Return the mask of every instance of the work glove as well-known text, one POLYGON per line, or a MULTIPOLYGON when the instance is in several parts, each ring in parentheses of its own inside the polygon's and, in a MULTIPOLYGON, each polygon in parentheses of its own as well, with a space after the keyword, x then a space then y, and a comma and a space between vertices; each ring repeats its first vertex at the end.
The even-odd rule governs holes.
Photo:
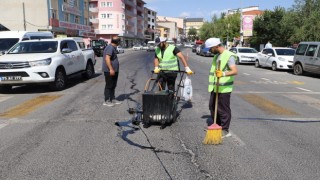
POLYGON ((193 70, 192 72, 191 70, 188 66, 186 67, 185 68, 185 72, 189 75, 193 74, 193 70))
POLYGON ((225 76, 225 72, 224 72, 220 70, 216 70, 215 73, 216 73, 216 77, 221 78, 219 77, 224 77, 225 76))
POLYGON ((154 69, 154 73, 157 74, 161 71, 160 70, 159 67, 155 67, 154 69))

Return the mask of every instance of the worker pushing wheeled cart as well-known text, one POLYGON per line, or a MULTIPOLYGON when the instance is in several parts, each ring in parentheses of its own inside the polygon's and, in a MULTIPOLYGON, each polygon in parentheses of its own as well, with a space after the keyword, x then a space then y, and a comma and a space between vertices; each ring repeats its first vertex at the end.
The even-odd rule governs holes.
POLYGON ((166 126, 171 124, 177 120, 178 114, 177 110, 180 99, 179 89, 184 87, 182 81, 183 83, 183 78, 186 73, 185 71, 168 71, 164 70, 156 74, 152 71, 151 77, 146 83, 144 91, 142 95, 142 109, 133 110, 135 109, 129 109, 129 113, 136 113, 132 120, 132 124, 139 125, 141 121, 146 128, 153 124, 157 124, 161 125, 161 129, 165 128, 166 126), (170 90, 167 88, 162 86, 163 77, 170 73, 174 73, 178 74, 177 79, 178 83, 174 89, 175 90, 170 90))

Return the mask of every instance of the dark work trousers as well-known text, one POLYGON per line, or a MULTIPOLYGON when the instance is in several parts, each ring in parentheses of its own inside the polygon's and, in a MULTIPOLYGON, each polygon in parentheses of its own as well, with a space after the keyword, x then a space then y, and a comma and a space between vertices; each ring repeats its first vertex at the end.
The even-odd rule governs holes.
POLYGON ((117 84, 118 78, 118 71, 117 73, 116 71, 114 76, 110 76, 110 73, 108 72, 104 72, 105 80, 105 88, 104 93, 105 97, 105 101, 113 101, 111 100, 115 99, 115 89, 117 84))
MULTIPOLYGON (((219 93, 218 96, 218 100, 217 119, 217 124, 223 128, 221 129, 228 131, 229 129, 230 124, 231 120, 231 114, 230 101, 231 93, 219 93)), ((213 120, 214 120, 215 102, 216 93, 212 91, 211 94, 209 103, 209 107, 212 119, 213 120)))
POLYGON ((161 73, 160 72, 159 77, 160 75, 159 80, 162 90, 165 90, 166 85, 167 85, 169 90, 175 91, 175 82, 177 77, 177 73, 161 73))

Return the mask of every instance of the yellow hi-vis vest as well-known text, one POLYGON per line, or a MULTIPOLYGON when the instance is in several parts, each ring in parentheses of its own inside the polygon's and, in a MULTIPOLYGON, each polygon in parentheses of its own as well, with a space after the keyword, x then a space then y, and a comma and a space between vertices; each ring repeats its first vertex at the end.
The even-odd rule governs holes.
MULTIPOLYGON (((233 86, 234 76, 227 76, 225 77, 220 77, 219 82, 219 93, 225 93, 232 92, 233 88, 233 86)), ((215 76, 217 57, 218 59, 219 54, 218 54, 213 57, 213 59, 212 64, 209 76, 209 80, 208 91, 211 92, 213 91, 216 92, 216 87, 217 79, 216 74, 215 76)), ((220 64, 220 70, 225 70, 227 63, 230 57, 233 56, 236 58, 235 54, 227 50, 225 50, 220 56, 221 63, 220 64)))
POLYGON ((162 70, 173 70, 171 71, 179 70, 178 64, 177 60, 178 60, 176 56, 173 53, 175 46, 171 45, 168 45, 164 52, 163 57, 162 57, 161 53, 161 49, 158 47, 155 49, 156 55, 160 63, 159 64, 159 68, 162 70))

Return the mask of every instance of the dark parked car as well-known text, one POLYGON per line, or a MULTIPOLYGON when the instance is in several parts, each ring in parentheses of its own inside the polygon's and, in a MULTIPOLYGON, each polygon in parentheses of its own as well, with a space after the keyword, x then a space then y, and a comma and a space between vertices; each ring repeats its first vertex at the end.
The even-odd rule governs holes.
POLYGON ((98 40, 91 40, 90 44, 92 48, 93 49, 96 56, 98 57, 102 57, 103 55, 104 50, 107 45, 107 42, 103 41, 105 40, 100 39, 98 40))
POLYGON ((202 44, 200 47, 200 51, 199 55, 202 56, 206 56, 204 57, 210 56, 214 56, 209 50, 209 48, 207 48, 206 49, 205 44, 202 44))

